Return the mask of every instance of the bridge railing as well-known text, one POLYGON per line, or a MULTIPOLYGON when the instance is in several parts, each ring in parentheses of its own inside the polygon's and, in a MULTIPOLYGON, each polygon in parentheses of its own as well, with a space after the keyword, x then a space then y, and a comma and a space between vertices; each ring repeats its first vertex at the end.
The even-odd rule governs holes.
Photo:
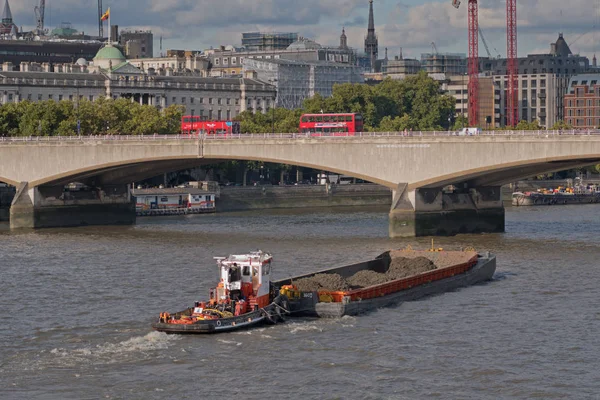
POLYGON ((313 139, 326 138, 375 138, 394 137, 398 138, 441 137, 467 138, 497 136, 504 137, 513 136, 534 137, 545 138, 559 136, 600 136, 600 130, 542 130, 532 131, 500 130, 498 131, 484 131, 476 135, 459 135, 455 132, 441 131, 378 132, 336 133, 275 133, 231 134, 193 134, 157 135, 89 135, 57 136, 32 136, 12 137, 0 136, 0 143, 31 142, 56 142, 101 141, 134 141, 145 140, 152 141, 179 140, 183 141, 190 140, 235 140, 256 138, 271 139, 304 139, 309 138, 313 139))

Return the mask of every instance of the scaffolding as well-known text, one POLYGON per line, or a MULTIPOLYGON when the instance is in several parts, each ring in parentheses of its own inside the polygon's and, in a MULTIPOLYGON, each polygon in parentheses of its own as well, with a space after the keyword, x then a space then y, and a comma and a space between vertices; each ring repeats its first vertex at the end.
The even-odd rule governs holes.
POLYGON ((421 60, 422 68, 428 73, 442 73, 450 75, 459 75, 467 72, 467 59, 464 54, 446 53, 423 53, 421 56, 421 60))
POLYGON ((251 32, 249 33, 242 33, 242 46, 251 51, 278 50, 285 50, 290 45, 298 40, 298 33, 279 33, 275 32, 271 33, 257 32, 251 32))

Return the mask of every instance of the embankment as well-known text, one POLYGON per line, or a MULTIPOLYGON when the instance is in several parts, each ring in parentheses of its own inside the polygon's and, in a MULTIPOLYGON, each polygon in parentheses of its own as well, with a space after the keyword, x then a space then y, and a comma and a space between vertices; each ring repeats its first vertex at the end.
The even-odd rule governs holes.
POLYGON ((221 187, 220 196, 217 200, 217 212, 277 208, 297 208, 320 207, 349 206, 365 206, 380 205, 391 206, 392 193, 389 188, 373 184, 355 184, 351 185, 309 185, 287 186, 260 186, 238 187, 221 187))

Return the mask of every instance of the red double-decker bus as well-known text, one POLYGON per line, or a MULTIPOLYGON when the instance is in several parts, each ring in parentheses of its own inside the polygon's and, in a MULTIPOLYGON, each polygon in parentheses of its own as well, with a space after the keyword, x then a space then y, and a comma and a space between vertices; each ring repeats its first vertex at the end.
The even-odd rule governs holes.
POLYGON ((299 132, 301 133, 322 134, 345 135, 354 135, 354 133, 363 131, 363 118, 361 114, 353 113, 340 113, 338 114, 303 114, 300 119, 299 132))
POLYGON ((181 131, 185 134, 196 134, 200 133, 207 134, 225 134, 240 133, 240 123, 237 121, 208 121, 199 116, 183 116, 181 122, 181 131))

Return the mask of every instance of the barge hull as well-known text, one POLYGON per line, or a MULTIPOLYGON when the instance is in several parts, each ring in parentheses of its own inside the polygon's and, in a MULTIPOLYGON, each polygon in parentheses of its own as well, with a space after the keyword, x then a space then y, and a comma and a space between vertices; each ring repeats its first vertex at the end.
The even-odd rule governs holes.
POLYGON ((318 317, 325 318, 339 318, 345 315, 356 315, 384 307, 396 305, 402 302, 416 300, 423 297, 442 293, 483 282, 491 279, 496 269, 496 259, 493 255, 488 257, 480 257, 476 265, 465 273, 418 286, 413 288, 370 299, 346 302, 319 302, 315 304, 315 313, 318 317))

